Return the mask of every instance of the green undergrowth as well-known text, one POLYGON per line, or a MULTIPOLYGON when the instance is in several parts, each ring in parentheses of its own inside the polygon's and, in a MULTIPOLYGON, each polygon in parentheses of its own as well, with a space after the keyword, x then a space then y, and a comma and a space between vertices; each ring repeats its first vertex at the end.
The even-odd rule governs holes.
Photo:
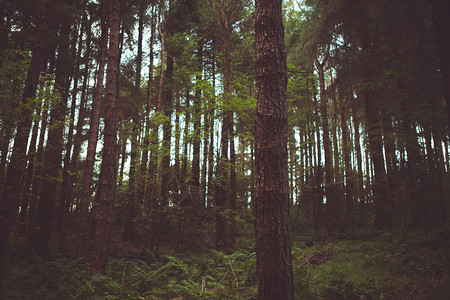
MULTIPOLYGON (((35 257, 22 261, 11 262, 7 271, 5 299, 256 299, 257 294, 256 271, 256 256, 253 250, 252 236, 241 237, 240 245, 245 245, 245 249, 238 249, 228 254, 202 247, 176 252, 168 251, 156 257, 150 252, 144 252, 134 256, 115 259, 109 258, 106 275, 89 276, 89 264, 82 264, 64 257, 50 261, 35 257)), ((450 229, 441 229, 427 235, 420 233, 366 232, 331 239, 322 233, 294 234, 292 253, 296 299, 450 299, 450 229)))

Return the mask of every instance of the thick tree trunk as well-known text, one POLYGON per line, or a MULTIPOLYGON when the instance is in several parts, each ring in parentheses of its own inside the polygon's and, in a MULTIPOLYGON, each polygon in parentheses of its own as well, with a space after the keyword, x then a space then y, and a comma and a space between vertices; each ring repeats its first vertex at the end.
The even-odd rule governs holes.
POLYGON ((107 261, 114 201, 115 195, 117 165, 116 152, 117 143, 116 114, 118 67, 120 54, 119 53, 119 27, 120 5, 118 0, 111 0, 110 5, 109 23, 110 29, 110 37, 106 83, 105 116, 104 143, 102 165, 103 175, 99 184, 101 191, 99 199, 99 210, 97 220, 96 236, 93 254, 91 264, 91 274, 104 273, 107 261))
POLYGON ((16 195, 18 195, 20 186, 16 184, 20 179, 25 166, 27 143, 32 121, 32 111, 31 107, 27 105, 29 99, 34 97, 39 79, 40 74, 44 67, 46 51, 48 46, 49 32, 49 20, 53 13, 55 5, 55 0, 49 0, 45 2, 39 22, 39 29, 36 43, 33 50, 31 62, 28 71, 24 91, 22 95, 21 102, 23 108, 20 114, 18 125, 13 148, 5 179, 1 201, 0 220, 0 296, 2 293, 3 274, 6 260, 6 253, 10 230, 10 227, 16 213, 18 205, 16 195))
POLYGON ((287 112, 286 89, 287 85, 286 68, 286 55, 284 45, 284 31, 282 23, 282 9, 281 0, 256 0, 255 21, 255 74, 258 91, 257 102, 255 142, 256 149, 255 164, 255 220, 257 267, 257 275, 259 284, 258 299, 294 299, 293 276, 290 247, 288 178, 287 169, 287 112))
POLYGON ((108 26, 106 22, 106 14, 105 1, 102 1, 102 6, 101 33, 100 50, 98 56, 98 63, 97 82, 94 92, 90 122, 90 127, 88 135, 88 142, 86 158, 83 176, 77 229, 77 242, 76 255, 78 258, 84 256, 86 253, 86 244, 89 215, 89 207, 91 195, 91 186, 95 162, 96 148, 97 147, 101 105, 102 103, 103 84, 108 38, 108 26))
MULTIPOLYGON (((64 148, 64 121, 67 109, 68 91, 70 83, 70 70, 68 61, 70 61, 69 47, 70 37, 70 29, 73 19, 73 14, 67 15, 63 14, 61 22, 61 27, 60 32, 61 41, 59 45, 58 56, 56 63, 55 76, 55 90, 60 94, 56 101, 52 103, 50 114, 50 125, 48 134, 47 147, 44 156, 44 176, 36 218, 36 233, 33 243, 33 248, 38 255, 45 257, 49 255, 49 245, 52 232, 54 213, 53 211, 58 199, 61 199, 59 181, 64 148)), ((59 213, 64 213, 64 209, 65 203, 59 202, 59 213)), ((67 152, 66 155, 71 155, 67 152)))

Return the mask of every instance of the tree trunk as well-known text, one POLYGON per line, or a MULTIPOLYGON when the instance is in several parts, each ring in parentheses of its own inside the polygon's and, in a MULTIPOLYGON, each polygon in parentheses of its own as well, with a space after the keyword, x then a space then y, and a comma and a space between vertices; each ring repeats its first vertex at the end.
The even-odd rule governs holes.
MULTIPOLYGON (((199 188, 200 184, 200 161, 201 123, 201 100, 202 92, 199 86, 202 80, 203 64, 203 41, 200 40, 198 43, 197 55, 197 70, 198 74, 196 77, 196 83, 197 85, 195 89, 194 104, 193 123, 194 127, 193 138, 193 156, 191 174, 191 178, 190 182, 194 187, 199 188)), ((194 199, 197 201, 200 199, 194 199)))
POLYGON ((22 222, 25 218, 27 214, 28 210, 29 199, 31 198, 31 190, 30 190, 35 164, 35 160, 37 152, 36 146, 37 142, 38 133, 39 125, 39 120, 42 108, 41 103, 36 110, 36 120, 34 121, 31 136, 28 149, 28 155, 27 159, 28 163, 24 174, 22 182, 21 181, 22 186, 19 198, 21 202, 20 207, 20 216, 19 221, 22 222))
POLYGON ((49 26, 49 20, 53 13, 55 5, 55 0, 47 0, 44 5, 38 27, 37 39, 32 54, 31 62, 28 71, 23 94, 20 102, 23 106, 19 119, 13 148, 5 179, 1 201, 2 210, 0 210, 0 295, 2 294, 3 272, 6 260, 6 253, 10 230, 10 227, 16 213, 18 203, 16 196, 19 192, 17 182, 20 182, 21 175, 25 166, 26 153, 28 137, 32 122, 32 109, 27 104, 29 99, 34 98, 40 74, 43 69, 50 31, 49 26))
POLYGON ((109 23, 110 29, 110 37, 107 74, 106 83, 105 116, 104 142, 102 164, 103 175, 99 184, 101 191, 99 199, 99 208, 94 249, 91 264, 91 274, 104 273, 107 261, 111 229, 111 224, 115 194, 117 165, 116 152, 117 143, 116 116, 117 86, 119 57, 119 43, 120 5, 118 0, 111 0, 110 5, 109 23))
MULTIPOLYGON (((44 176, 36 218, 36 226, 37 230, 33 243, 33 248, 38 255, 45 257, 49 255, 49 245, 51 237, 54 216, 53 211, 59 195, 60 198, 59 181, 64 148, 64 121, 67 109, 68 89, 70 84, 69 73, 69 40, 70 29, 73 19, 73 15, 62 15, 60 34, 61 40, 59 45, 58 56, 56 63, 55 74, 55 90, 60 96, 51 104, 50 119, 50 125, 48 133, 47 147, 44 153, 44 176)), ((59 200, 60 213, 64 213, 64 204, 59 200)))
POLYGON ((390 220, 387 209, 385 176, 386 178, 385 164, 383 154, 383 144, 381 132, 381 123, 379 103, 374 92, 370 86, 371 82, 367 74, 365 76, 365 82, 368 87, 363 91, 365 99, 365 110, 367 118, 367 127, 370 155, 373 165, 374 176, 372 185, 375 208, 375 215, 374 226, 377 228, 382 228, 390 225, 390 220))
POLYGON ((166 79, 166 83, 164 91, 164 103, 163 112, 168 121, 163 123, 163 137, 162 146, 164 155, 163 155, 161 163, 162 168, 161 173, 161 179, 162 183, 161 190, 161 206, 165 208, 169 203, 169 183, 171 178, 170 165, 170 159, 171 139, 172 129, 171 116, 173 111, 172 102, 172 85, 173 69, 174 59, 172 55, 168 55, 167 58, 166 79))
POLYGON ((356 195, 357 199, 359 200, 359 204, 361 208, 359 223, 359 225, 364 225, 364 213, 363 215, 364 207, 364 200, 363 196, 364 192, 363 182, 362 159, 360 140, 359 124, 359 120, 357 112, 356 103, 356 99, 352 98, 351 100, 352 102, 351 106, 354 131, 354 142, 356 154, 357 174, 357 184, 355 184, 356 190, 357 190, 356 195))
POLYGON ((325 183, 326 209, 327 218, 331 224, 328 225, 334 226, 334 223, 337 209, 336 196, 333 192, 333 177, 331 155, 331 144, 329 131, 328 114, 328 103, 325 86, 325 81, 324 66, 328 58, 329 46, 328 47, 325 56, 321 63, 315 58, 315 65, 318 72, 319 77, 320 99, 320 104, 321 122, 323 134, 323 147, 325 159, 325 183))
POLYGON ((342 146, 344 159, 345 177, 345 191, 346 213, 346 220, 348 228, 353 229, 354 221, 354 205, 353 172, 352 172, 349 149, 350 148, 349 141, 347 122, 346 112, 347 106, 343 99, 343 103, 341 103, 340 111, 342 134, 342 146))
POLYGON ((231 94, 232 90, 231 81, 231 73, 230 42, 229 37, 222 37, 223 43, 223 49, 224 61, 223 65, 224 71, 224 86, 225 108, 221 133, 221 156, 218 163, 217 172, 217 183, 215 196, 216 204, 216 249, 222 249, 226 244, 225 236, 226 220, 224 214, 226 206, 226 200, 228 196, 228 176, 227 167, 229 160, 229 155, 228 151, 229 147, 229 133, 232 126, 232 112, 229 107, 231 103, 231 94))
MULTIPOLYGON (((129 177, 126 195, 125 203, 125 221, 124 228, 122 236, 122 241, 131 241, 131 242, 135 240, 135 207, 136 189, 135 187, 138 164, 139 163, 138 158, 139 154, 138 153, 139 149, 138 138, 138 133, 139 129, 138 127, 139 121, 133 118, 131 126, 131 143, 130 164, 129 177)), ((126 140, 124 142, 126 145, 126 140)))
POLYGON ((230 213, 229 228, 228 239, 228 243, 230 247, 234 247, 235 242, 236 238, 236 229, 237 199, 237 189, 236 166, 236 162, 235 143, 234 130, 232 127, 230 134, 230 194, 229 205, 230 213))
POLYGON ((89 207, 91 195, 91 186, 95 162, 96 148, 97 147, 101 105, 102 103, 103 84, 108 38, 108 26, 106 22, 106 6, 105 1, 102 1, 101 26, 101 33, 100 48, 98 56, 98 62, 97 83, 94 92, 90 122, 90 127, 88 135, 88 144, 83 176, 77 229, 77 240, 76 255, 78 259, 86 254, 86 243, 88 227, 89 211, 89 207))
MULTIPOLYGON (((211 208, 213 203, 213 199, 215 188, 215 183, 213 179, 214 171, 214 110, 211 109, 209 116, 210 123, 209 124, 209 144, 208 153, 209 151, 208 158, 209 156, 208 163, 208 186, 207 207, 211 208)), ((216 72, 215 59, 215 55, 213 52, 212 63, 212 82, 213 94, 212 92, 213 97, 210 101, 210 107, 214 107, 215 99, 215 86, 216 72)))
POLYGON ((258 91, 257 102, 255 142, 256 149, 255 164, 255 208, 256 216, 255 221, 258 287, 258 299, 294 299, 293 276, 290 247, 288 178, 287 169, 287 96, 286 55, 284 45, 284 31, 282 23, 282 9, 281 0, 256 0, 255 21, 255 74, 258 91))

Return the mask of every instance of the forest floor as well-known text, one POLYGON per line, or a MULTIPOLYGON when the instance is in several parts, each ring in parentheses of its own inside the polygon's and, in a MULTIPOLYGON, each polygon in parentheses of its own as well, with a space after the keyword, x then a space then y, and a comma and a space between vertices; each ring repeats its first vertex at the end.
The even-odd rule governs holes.
MULTIPOLYGON (((233 299, 256 299, 257 288, 253 234, 251 222, 242 222, 240 227, 235 249, 222 252, 214 250, 211 244, 212 233, 207 231, 186 233, 177 250, 173 241, 162 242, 157 255, 134 245, 121 242, 119 232, 114 236, 106 274, 90 276, 88 260, 73 260, 73 250, 63 255, 55 254, 51 260, 45 260, 33 255, 25 255, 22 250, 11 254, 6 275, 6 293, 4 299, 233 299)), ((450 225, 431 230, 426 234, 419 232, 384 231, 362 230, 332 238, 325 233, 305 229, 293 231, 292 254, 296 299, 450 299, 450 225)))

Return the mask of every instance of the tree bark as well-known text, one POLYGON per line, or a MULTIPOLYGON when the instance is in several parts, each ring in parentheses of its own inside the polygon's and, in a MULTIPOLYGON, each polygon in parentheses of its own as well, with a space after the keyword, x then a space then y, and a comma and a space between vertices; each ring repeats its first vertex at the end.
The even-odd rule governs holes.
MULTIPOLYGON (((64 121, 67 108, 68 92, 68 88, 70 84, 70 72, 69 68, 70 54, 69 55, 70 30, 73 20, 73 14, 61 15, 60 41, 55 71, 55 90, 59 95, 51 105, 50 118, 50 124, 53 125, 49 127, 46 151, 44 153, 44 175, 36 218, 36 234, 33 241, 33 248, 38 255, 45 257, 49 255, 49 244, 51 238, 54 214, 53 211, 59 196, 58 189, 60 185, 59 181, 64 148, 64 121)), ((59 213, 64 213, 64 208, 65 204, 59 201, 59 213)), ((66 155, 71 155, 67 152, 66 155)))
POLYGON ((363 179, 362 162, 362 158, 360 140, 359 121, 356 104, 356 99, 352 98, 351 101, 352 101, 351 106, 354 131, 354 142, 356 154, 357 174, 357 184, 355 184, 356 190, 356 196, 359 202, 361 209, 360 217, 359 221, 359 225, 364 225, 364 199, 363 195, 364 195, 363 179))
POLYGON ((18 125, 18 130, 14 140, 14 144, 4 184, 3 193, 1 201, 0 220, 0 296, 2 293, 3 271, 5 266, 7 245, 9 237, 10 229, 11 224, 16 213, 18 203, 16 196, 19 192, 17 182, 19 182, 20 178, 25 166, 26 152, 28 137, 32 122, 32 109, 26 105, 30 99, 34 97, 39 79, 40 74, 44 67, 45 56, 48 46, 50 17, 53 13, 55 5, 55 0, 47 0, 44 5, 39 23, 38 37, 33 50, 31 62, 28 71, 23 94, 20 102, 24 107, 20 114, 18 125))
POLYGON ((200 40, 198 43, 197 54, 196 56, 197 60, 197 68, 196 85, 194 99, 194 108, 193 121, 194 125, 193 140, 193 156, 191 174, 191 179, 190 181, 193 186, 198 188, 200 185, 200 161, 201 123, 201 99, 202 93, 201 88, 197 85, 200 85, 202 80, 203 64, 203 41, 200 40))
POLYGON ((326 212, 328 219, 331 223, 330 226, 333 226, 337 210, 336 195, 333 193, 334 191, 333 177, 331 155, 331 144, 329 131, 328 112, 328 101, 326 93, 325 81, 324 66, 328 58, 329 52, 329 45, 324 57, 320 63, 316 57, 315 61, 315 65, 318 72, 319 78, 320 100, 320 106, 321 122, 323 134, 323 146, 325 161, 325 185, 326 207, 326 212))
POLYGON ((116 182, 117 161, 116 157, 117 147, 116 111, 118 68, 120 54, 119 49, 120 5, 118 0, 110 0, 110 7, 109 22, 110 30, 110 37, 106 83, 105 114, 104 142, 102 164, 103 175, 99 183, 101 191, 99 199, 99 210, 97 220, 96 236, 93 254, 91 264, 91 274, 104 273, 106 267, 110 237, 116 182))
POLYGON ((374 174, 372 187, 375 207, 375 215, 374 226, 377 228, 383 228, 390 225, 390 220, 387 209, 386 192, 386 176, 385 163, 383 155, 383 144, 381 132, 381 121, 379 103, 371 86, 371 82, 367 68, 364 75, 366 88, 363 92, 365 100, 365 110, 367 118, 367 132, 370 153, 370 157, 373 163, 373 168, 374 174))
POLYGON ((289 221, 289 206, 287 160, 287 93, 286 56, 284 44, 284 31, 282 21, 282 0, 256 0, 255 21, 255 75, 258 92, 257 101, 255 143, 256 150, 255 161, 255 221, 258 287, 258 299, 294 299, 293 275, 291 257, 291 247, 289 221))
POLYGON ((82 181, 82 185, 77 230, 77 241, 76 254, 77 258, 84 256, 86 253, 86 244, 89 214, 89 206, 91 195, 91 186, 95 162, 96 148, 97 147, 101 105, 102 103, 103 84, 108 38, 108 29, 105 4, 105 1, 102 1, 101 31, 100 48, 98 56, 98 61, 97 82, 94 92, 90 122, 90 127, 88 135, 88 142, 86 158, 82 181))

